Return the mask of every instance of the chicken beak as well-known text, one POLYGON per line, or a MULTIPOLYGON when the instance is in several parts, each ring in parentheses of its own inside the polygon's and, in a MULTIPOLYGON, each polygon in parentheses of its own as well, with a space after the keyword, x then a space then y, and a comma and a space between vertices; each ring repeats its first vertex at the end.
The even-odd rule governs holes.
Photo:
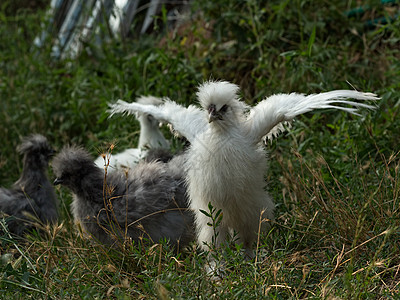
POLYGON ((219 118, 215 115, 209 114, 208 119, 209 123, 210 123, 218 119, 219 118))
POLYGON ((220 117, 217 111, 216 110, 216 106, 212 104, 211 104, 208 109, 208 119, 209 123, 210 123, 218 119, 220 119, 220 117))
POLYGON ((62 179, 58 178, 56 178, 53 183, 53 185, 58 185, 62 183, 64 181, 62 179))

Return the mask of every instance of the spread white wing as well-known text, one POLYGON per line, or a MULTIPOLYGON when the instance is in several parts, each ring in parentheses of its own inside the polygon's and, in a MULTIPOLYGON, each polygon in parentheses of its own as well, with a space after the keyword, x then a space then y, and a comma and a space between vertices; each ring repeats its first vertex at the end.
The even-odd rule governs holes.
POLYGON ((294 118, 299 115, 317 109, 321 109, 332 108, 341 110, 358 115, 359 108, 375 109, 375 106, 359 102, 344 100, 349 98, 359 100, 376 100, 381 99, 372 93, 366 93, 349 90, 337 90, 318 94, 314 94, 306 96, 302 94, 293 93, 289 94, 279 94, 271 96, 262 101, 250 110, 246 124, 248 132, 253 138, 256 144, 266 135, 270 137, 275 134, 276 129, 281 129, 281 122, 291 121, 294 118))
POLYGON ((122 100, 118 100, 115 104, 109 104, 110 117, 117 113, 128 114, 143 113, 152 115, 157 120, 171 124, 174 130, 184 137, 190 142, 192 142, 198 134, 204 131, 208 127, 207 119, 203 111, 192 105, 186 108, 168 99, 166 99, 162 105, 155 106, 153 105, 145 105, 138 103, 128 103, 122 100))

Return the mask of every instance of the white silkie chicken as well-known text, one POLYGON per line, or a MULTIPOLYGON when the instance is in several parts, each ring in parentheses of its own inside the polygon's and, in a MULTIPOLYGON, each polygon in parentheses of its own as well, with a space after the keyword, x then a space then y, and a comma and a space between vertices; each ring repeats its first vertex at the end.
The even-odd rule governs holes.
POLYGON ((201 108, 191 105, 186 108, 170 100, 165 100, 164 104, 159 106, 144 105, 137 103, 128 103, 121 100, 114 104, 110 104, 111 115, 118 113, 132 114, 139 112, 153 115, 158 120, 170 123, 178 133, 187 138, 191 145, 188 150, 185 171, 190 208, 194 211, 198 243, 203 249, 208 250, 214 236, 217 247, 223 242, 230 231, 235 230, 246 251, 248 258, 253 256, 252 246, 257 236, 261 213, 263 218, 274 219, 274 202, 266 191, 264 177, 267 170, 267 159, 261 140, 266 136, 277 132, 283 122, 290 121, 296 116, 316 109, 327 108, 335 108, 354 114, 361 108, 373 109, 373 106, 344 99, 350 98, 360 100, 379 100, 375 94, 346 90, 337 90, 318 94, 306 95, 294 93, 288 94, 279 94, 268 97, 252 108, 240 101, 238 95, 239 89, 237 85, 223 81, 209 81, 199 86, 197 95, 201 108), (209 211, 209 202, 214 208, 222 210, 223 218, 218 227, 214 229, 206 224, 211 220, 200 210, 209 211), (338 106, 334 104, 343 104, 348 106, 338 106))
MULTIPOLYGON (((159 121, 151 115, 138 112, 140 113, 134 114, 140 123, 140 132, 138 146, 137 148, 130 148, 120 153, 114 154, 110 153, 106 153, 98 157, 95 161, 95 163, 98 167, 103 168, 107 167, 107 172, 112 172, 118 169, 127 168, 133 168, 138 162, 146 157, 149 149, 169 149, 170 145, 160 130, 159 125, 159 121)), ((161 99, 151 96, 142 96, 138 99, 138 103, 145 105, 158 105, 162 104, 161 99)))

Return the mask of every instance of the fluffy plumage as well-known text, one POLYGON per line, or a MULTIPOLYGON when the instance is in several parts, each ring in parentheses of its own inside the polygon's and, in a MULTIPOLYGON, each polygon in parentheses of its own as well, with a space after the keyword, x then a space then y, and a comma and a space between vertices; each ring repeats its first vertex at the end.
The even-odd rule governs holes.
POLYGON ((114 244, 117 240, 122 241, 128 236, 137 242, 142 236, 156 242, 164 238, 169 239, 173 246, 184 246, 194 237, 192 214, 187 208, 187 199, 182 177, 181 158, 177 157, 167 164, 160 162, 141 162, 134 168, 126 172, 122 171, 115 171, 105 177, 102 169, 96 166, 88 152, 79 146, 66 147, 54 158, 52 163, 54 172, 57 177, 54 183, 64 185, 72 191, 73 195, 72 212, 74 217, 89 234, 102 243, 109 244, 114 244))
POLYGON ((11 233, 20 236, 28 230, 33 228, 36 221, 44 223, 52 223, 56 222, 58 217, 57 208, 57 199, 52 185, 48 180, 46 173, 48 167, 48 163, 54 152, 52 148, 45 137, 39 134, 35 134, 25 138, 17 149, 19 153, 23 154, 23 168, 21 176, 13 185, 11 189, 0 188, 0 212, 6 216, 11 216, 8 220, 8 227, 11 233))
POLYGON ((223 212, 223 220, 218 228, 217 247, 226 237, 227 233, 233 229, 237 232, 240 240, 247 250, 247 254, 251 256, 251 249, 258 228, 261 212, 265 210, 264 217, 274 219, 274 205, 272 199, 265 190, 264 176, 267 169, 267 160, 261 141, 264 136, 277 133, 283 122, 290 121, 296 116, 315 109, 326 108, 334 108, 356 114, 359 107, 371 109, 375 107, 362 103, 344 100, 350 98, 361 100, 378 100, 375 94, 341 90, 307 96, 295 93, 272 95, 251 108, 238 98, 239 87, 229 82, 216 82, 210 81, 200 85, 197 95, 201 108, 191 105, 186 108, 168 99, 162 106, 146 106, 136 103, 127 103, 121 100, 110 106, 111 115, 118 113, 132 114, 138 112, 151 114, 158 120, 171 123, 176 131, 188 139, 191 144, 187 154, 186 175, 190 205, 195 214, 198 241, 201 247, 208 249, 205 245, 212 243, 213 229, 206 224, 211 220, 199 211, 208 211, 208 203, 223 212), (334 104, 345 104, 351 107, 338 106, 334 104))
MULTIPOLYGON (((169 149, 169 143, 165 138, 159 128, 159 121, 149 114, 137 113, 135 115, 140 124, 140 133, 139 137, 138 148, 130 148, 120 153, 108 155, 107 157, 99 156, 95 161, 96 165, 103 169, 108 163, 108 172, 123 168, 133 168, 138 162, 146 157, 149 149, 169 149)), ((146 105, 158 105, 162 104, 161 99, 153 96, 142 96, 138 98, 138 103, 146 105)))
POLYGON ((158 161, 165 163, 169 162, 173 157, 173 155, 169 150, 160 148, 156 148, 154 149, 149 149, 146 155, 143 160, 143 161, 147 162, 158 161))

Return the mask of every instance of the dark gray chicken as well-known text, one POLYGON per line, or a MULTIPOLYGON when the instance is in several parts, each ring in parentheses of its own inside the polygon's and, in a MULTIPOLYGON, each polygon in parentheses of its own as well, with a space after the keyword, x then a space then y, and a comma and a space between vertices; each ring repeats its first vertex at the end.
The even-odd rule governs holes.
POLYGON ((0 213, 6 218, 8 227, 10 232, 15 235, 22 236, 26 231, 35 227, 35 222, 39 221, 43 223, 54 223, 58 220, 57 203, 57 198, 52 185, 48 180, 46 173, 49 161, 53 155, 54 151, 44 136, 38 134, 34 134, 24 138, 21 144, 17 149, 23 156, 23 170, 21 176, 13 185, 10 189, 0 188, 0 213))
POLYGON ((137 242, 143 237, 155 242, 166 238, 175 247, 183 247, 194 238, 192 213, 188 211, 186 193, 182 177, 183 163, 184 158, 178 156, 168 163, 164 163, 156 161, 139 163, 134 169, 127 171, 115 171, 105 177, 103 170, 96 165, 88 152, 81 147, 73 146, 67 146, 53 160, 53 168, 56 178, 53 184, 62 184, 73 192, 72 213, 76 221, 80 223, 83 229, 95 239, 104 244, 114 244, 118 241, 122 242, 128 238, 137 242))

